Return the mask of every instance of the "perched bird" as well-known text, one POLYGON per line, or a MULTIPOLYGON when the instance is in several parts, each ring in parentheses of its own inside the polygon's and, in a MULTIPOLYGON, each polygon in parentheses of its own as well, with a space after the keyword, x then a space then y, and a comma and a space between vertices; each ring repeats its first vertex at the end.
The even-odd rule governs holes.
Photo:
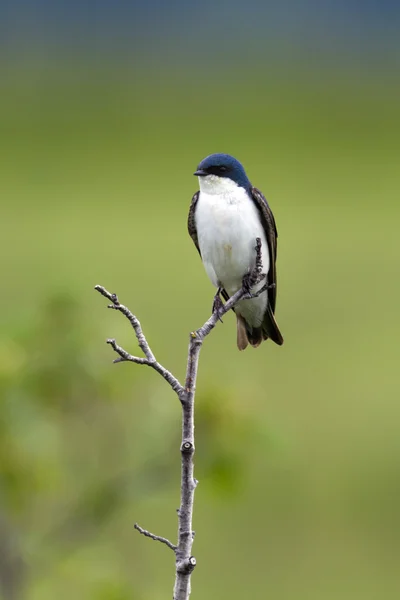
MULTIPOLYGON (((214 299, 213 310, 217 310, 221 303, 220 292, 226 300, 243 286, 243 277, 255 266, 256 254, 256 239, 260 237, 263 270, 269 287, 257 297, 240 301, 234 308, 237 319, 237 347, 243 351, 249 343, 254 347, 258 347, 262 341, 269 338, 279 345, 284 343, 274 316, 277 290, 276 283, 277 231, 272 212, 263 194, 251 184, 241 163, 230 155, 224 154, 212 154, 201 161, 194 175, 198 176, 200 190, 193 195, 188 218, 188 227, 189 233, 201 257, 208 276, 214 286, 218 288, 214 299)), ((265 285, 265 278, 251 290, 254 294, 265 285)))

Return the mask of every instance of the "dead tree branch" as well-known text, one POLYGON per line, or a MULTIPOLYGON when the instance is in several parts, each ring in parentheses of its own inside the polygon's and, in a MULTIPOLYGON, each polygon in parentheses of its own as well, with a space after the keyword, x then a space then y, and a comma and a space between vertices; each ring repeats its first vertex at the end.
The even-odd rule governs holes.
POLYGON ((261 254, 261 239, 257 238, 255 247, 256 259, 254 268, 244 277, 242 287, 225 304, 220 306, 201 327, 190 334, 186 375, 184 387, 170 371, 157 361, 143 332, 139 320, 128 308, 119 302, 117 295, 109 292, 99 284, 94 288, 112 303, 107 306, 122 313, 129 321, 135 333, 139 346, 144 353, 144 357, 133 356, 117 344, 113 338, 106 341, 118 355, 114 362, 130 362, 151 367, 163 377, 178 396, 182 407, 182 439, 180 448, 181 456, 181 490, 180 507, 178 511, 178 542, 176 546, 167 539, 151 533, 135 523, 135 528, 143 535, 166 545, 175 552, 176 573, 173 600, 188 600, 190 595, 190 586, 191 574, 196 564, 196 559, 191 555, 194 536, 192 526, 194 495, 197 482, 194 476, 194 464, 193 459, 195 450, 194 429, 194 403, 200 351, 204 340, 214 328, 219 320, 240 301, 257 296, 268 289, 266 285, 254 295, 250 292, 256 284, 263 280, 261 254))
POLYGON ((134 527, 140 534, 141 534, 155 541, 158 541, 165 544, 166 545, 175 552, 176 552, 177 548, 176 545, 175 545, 166 538, 153 534, 147 530, 146 530, 141 527, 136 523, 135 522, 134 527))

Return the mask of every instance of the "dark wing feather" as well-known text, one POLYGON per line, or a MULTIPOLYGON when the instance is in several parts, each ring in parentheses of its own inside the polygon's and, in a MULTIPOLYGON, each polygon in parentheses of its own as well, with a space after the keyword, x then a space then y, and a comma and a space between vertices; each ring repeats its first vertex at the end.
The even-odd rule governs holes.
POLYGON ((201 254, 198 242, 197 232, 195 220, 195 213, 196 207, 199 197, 200 192, 199 191, 194 194, 191 202, 189 211, 188 220, 188 230, 189 234, 193 241, 201 257, 201 254))
POLYGON ((270 260, 270 266, 267 278, 268 285, 274 284, 273 288, 269 290, 268 295, 273 314, 275 310, 277 291, 277 278, 276 269, 277 247, 277 239, 278 235, 275 220, 267 201, 261 191, 254 187, 252 187, 250 191, 252 198, 256 205, 261 215, 268 245, 270 260))
POLYGON ((276 259, 277 257, 277 239, 278 235, 275 220, 267 201, 262 193, 257 188, 253 187, 250 190, 251 196, 257 207, 260 213, 266 236, 270 258, 270 266, 267 278, 268 285, 274 285, 268 292, 268 305, 262 326, 262 334, 264 339, 270 338, 279 345, 283 345, 283 338, 280 332, 274 316, 276 303, 277 289, 276 259))

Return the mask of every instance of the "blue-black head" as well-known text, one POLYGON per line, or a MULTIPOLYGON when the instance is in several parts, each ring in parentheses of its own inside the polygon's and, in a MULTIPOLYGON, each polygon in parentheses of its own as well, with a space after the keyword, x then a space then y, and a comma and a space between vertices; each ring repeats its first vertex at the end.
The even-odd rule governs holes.
POLYGON ((251 188, 251 184, 241 163, 237 159, 227 154, 217 153, 206 157, 206 158, 201 161, 194 175, 201 177, 205 177, 209 175, 214 175, 219 177, 228 178, 235 182, 238 185, 248 190, 251 188))

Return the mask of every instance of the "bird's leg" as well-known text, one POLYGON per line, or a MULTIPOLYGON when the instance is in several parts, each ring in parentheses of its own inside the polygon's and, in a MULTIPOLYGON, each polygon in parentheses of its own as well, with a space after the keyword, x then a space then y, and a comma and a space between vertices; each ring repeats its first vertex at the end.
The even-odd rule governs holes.
POLYGON ((219 321, 223 322, 220 316, 219 317, 219 312, 224 305, 221 299, 220 294, 222 290, 222 286, 219 286, 213 300, 212 311, 212 313, 217 313, 217 314, 219 321))

